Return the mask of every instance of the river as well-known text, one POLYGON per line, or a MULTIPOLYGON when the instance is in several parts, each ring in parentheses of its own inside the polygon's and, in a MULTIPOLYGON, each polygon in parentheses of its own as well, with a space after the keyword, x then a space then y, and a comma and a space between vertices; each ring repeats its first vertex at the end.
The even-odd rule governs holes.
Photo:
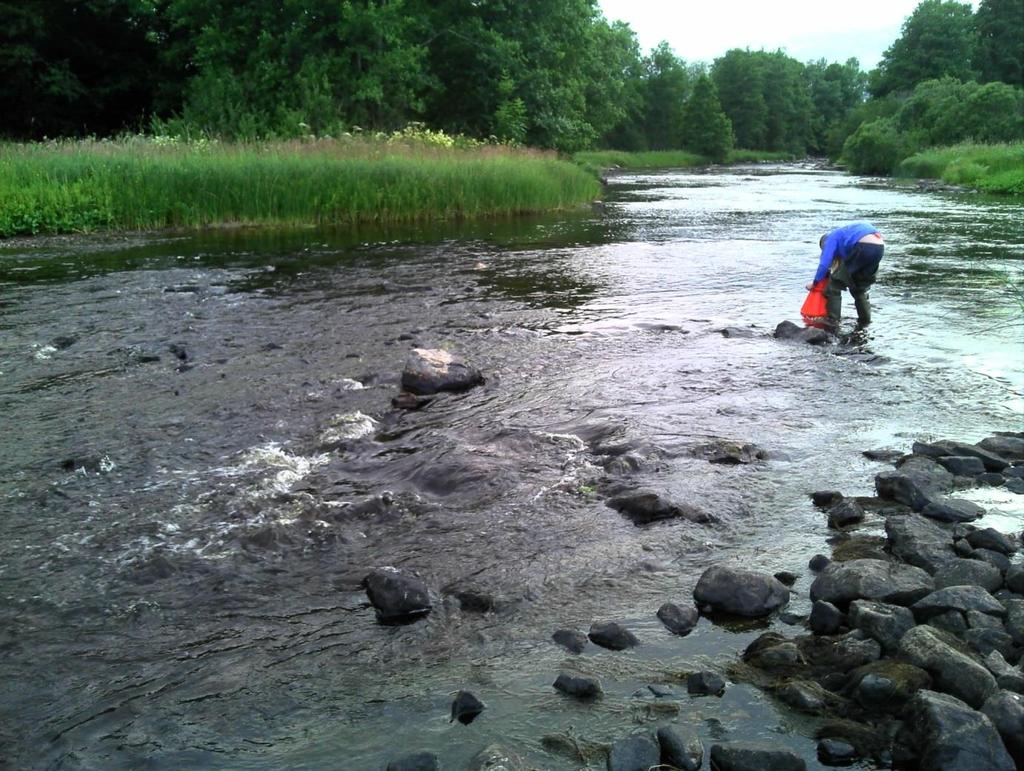
MULTIPOLYGON (((973 195, 925 192, 806 165, 620 174, 610 180, 603 205, 572 213, 510 221, 352 232, 235 230, 0 241, 0 766, 63 769, 379 769, 406 752, 429 750, 458 771, 484 746, 499 741, 538 769, 604 768, 596 746, 664 721, 692 728, 706 741, 757 738, 796 750, 816 769, 813 720, 797 716, 747 684, 731 682, 723 697, 688 697, 680 672, 726 668, 761 629, 701 623, 688 637, 672 637, 654 615, 664 601, 686 602, 703 569, 720 562, 800 573, 789 611, 807 614, 808 558, 829 551, 829 530, 808 493, 826 488, 867 496, 882 465, 861 455, 868 448, 907 451, 914 440, 972 440, 1024 426, 1024 222, 1020 205, 973 195), (815 347, 770 337, 780 320, 795 320, 816 265, 819 233, 855 218, 871 220, 887 238, 887 252, 873 294, 875 324, 834 346, 815 347), (486 385, 410 412, 391 408, 405 358, 411 346, 447 348, 484 370, 486 385), (603 502, 608 447, 629 448, 630 482, 711 513, 714 522, 669 521, 638 528, 603 502), (359 582, 382 564, 419 572, 439 598, 432 614, 412 625, 379 625, 359 582), (618 620, 640 637, 640 646, 621 653, 590 646, 578 657, 551 643, 553 631, 618 620), (767 461, 741 466, 711 465, 693 449, 716 438, 752 442, 768 451, 767 461), (593 704, 574 703, 550 687, 560 670, 598 675, 606 696, 593 704), (488 707, 470 725, 448 722, 452 696, 460 688, 473 691, 488 707), (457 591, 487 594, 494 612, 461 611, 457 591), (655 700, 646 685, 672 684, 677 695, 655 700)), ((991 511, 980 523, 1016 533, 1024 527, 1024 501, 1003 488, 966 493, 991 511)), ((844 332, 853 330, 852 301, 844 296, 844 332)))

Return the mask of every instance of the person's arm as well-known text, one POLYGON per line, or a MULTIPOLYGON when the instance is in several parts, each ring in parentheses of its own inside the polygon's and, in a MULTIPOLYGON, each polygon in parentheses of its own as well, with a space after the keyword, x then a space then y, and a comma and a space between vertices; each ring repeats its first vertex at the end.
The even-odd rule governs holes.
POLYGON ((827 276, 832 262, 835 257, 839 239, 834 232, 826 240, 821 252, 821 256, 817 270, 812 283, 816 283, 827 276))

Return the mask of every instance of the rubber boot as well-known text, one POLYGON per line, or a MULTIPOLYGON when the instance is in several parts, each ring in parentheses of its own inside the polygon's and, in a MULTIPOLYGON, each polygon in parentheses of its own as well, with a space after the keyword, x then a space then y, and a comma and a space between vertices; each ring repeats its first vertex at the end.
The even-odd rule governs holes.
POLYGON ((858 321, 861 326, 868 326, 871 322, 871 309, 868 292, 853 295, 854 301, 858 316, 858 321))
POLYGON ((834 327, 838 327, 840 323, 842 299, 842 289, 834 279, 829 282, 824 291, 826 302, 826 306, 829 324, 834 327))

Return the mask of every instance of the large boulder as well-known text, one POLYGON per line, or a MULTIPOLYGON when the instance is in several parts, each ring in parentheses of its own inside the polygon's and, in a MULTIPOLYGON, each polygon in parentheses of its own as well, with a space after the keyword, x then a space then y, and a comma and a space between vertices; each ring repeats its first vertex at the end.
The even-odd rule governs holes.
POLYGON ((796 340, 814 345, 820 345, 833 341, 835 338, 823 329, 812 327, 801 327, 787 320, 778 324, 773 334, 774 338, 788 340, 796 340))
POLYGON ((983 548, 988 549, 1008 555, 1018 552, 1019 546, 1016 540, 992 528, 984 528, 969 532, 965 538, 974 549, 983 548))
MULTIPOLYGON (((976 457, 982 460, 986 470, 996 472, 1002 471, 1010 465, 1009 461, 1001 455, 975 444, 946 440, 933 443, 929 446, 933 452, 937 450, 943 455, 964 457, 965 456, 976 457)), ((917 443, 914 447, 917 453, 917 443)))
POLYGON ((941 566, 933 575, 936 590, 950 586, 974 585, 979 586, 992 593, 997 590, 1003 585, 1003 578, 998 568, 983 561, 959 558, 950 561, 941 566))
POLYGON ((910 701, 905 716, 905 727, 911 732, 912 742, 917 754, 917 767, 931 771, 966 771, 975 769, 989 771, 1014 771, 1015 765, 990 719, 953 696, 928 690, 919 690, 910 701))
POLYGON ((909 605, 933 591, 935 587, 930 576, 923 570, 913 566, 873 559, 858 559, 840 563, 832 563, 820 573, 810 587, 810 597, 812 601, 824 600, 841 609, 845 608, 854 600, 863 599, 899 605, 909 605))
POLYGON ((1002 434, 986 438, 977 443, 977 447, 1005 459, 1016 460, 1024 460, 1024 436, 1007 434, 1002 434))
POLYGON ((724 566, 712 566, 703 573, 694 590, 694 599, 699 608, 707 608, 712 612, 720 612, 747 617, 761 617, 769 614, 789 601, 790 590, 773 576, 748 570, 724 566))
POLYGON ((856 600, 850 603, 849 618, 851 627, 859 629, 876 641, 887 651, 895 651, 904 634, 915 625, 914 615, 907 607, 865 600, 856 600))
POLYGON ((462 391, 485 382, 482 373, 459 358, 446 351, 415 348, 410 353, 401 376, 401 385, 404 390, 419 395, 428 395, 443 391, 462 391))
POLYGON ((683 771, 700 771, 703 764, 704 754, 704 748, 699 736, 692 732, 684 733, 674 726, 663 726, 658 728, 656 735, 661 749, 661 763, 683 771))
POLYGON ((651 733, 643 732, 615 741, 612 745, 607 762, 607 771, 648 771, 651 767, 659 766, 661 751, 660 746, 651 733))
POLYGON ((970 501, 962 499, 942 497, 930 500, 921 511, 924 516, 942 522, 960 523, 974 521, 984 516, 986 512, 984 508, 970 501))
POLYGON ((953 545, 953 533, 942 526, 919 515, 909 514, 889 516, 884 523, 890 552, 903 561, 933 574, 946 564, 958 557, 953 545))
POLYGON ((594 622, 591 627, 588 634, 589 639, 597 645, 612 650, 624 650, 638 645, 639 641, 634 634, 624 627, 616 622, 594 622))
POLYGON ((932 676, 935 689, 952 695, 976 708, 980 707, 997 689, 996 681, 987 669, 956 648, 951 640, 938 630, 923 624, 912 629, 905 634, 899 644, 899 653, 904 660, 923 669, 932 676))
POLYGON ((922 598, 911 606, 914 616, 922 622, 951 610, 966 614, 970 611, 976 611, 983 614, 1001 617, 1006 616, 1006 610, 1003 605, 985 590, 978 586, 967 585, 941 588, 922 598))
POLYGON ((981 712, 989 718, 1003 739, 1005 745, 1010 754, 1018 763, 1018 767, 1024 766, 1024 695, 1002 690, 992 696, 982 705, 981 712))
POLYGON ((770 745, 750 742, 732 742, 725 744, 713 744, 710 751, 711 767, 717 771, 806 771, 806 762, 793 752, 770 745))
POLYGON ((1003 601, 1003 604, 1006 609, 1007 613, 1005 624, 1006 631, 1010 634, 1013 639, 1014 643, 1018 646, 1024 647, 1024 600, 1020 599, 1008 599, 1003 601))
POLYGON ((400 571, 393 567, 388 566, 374 570, 363 579, 363 585, 379 619, 385 622, 399 622, 416 619, 429 613, 432 607, 432 603, 427 586, 420 578, 400 571))

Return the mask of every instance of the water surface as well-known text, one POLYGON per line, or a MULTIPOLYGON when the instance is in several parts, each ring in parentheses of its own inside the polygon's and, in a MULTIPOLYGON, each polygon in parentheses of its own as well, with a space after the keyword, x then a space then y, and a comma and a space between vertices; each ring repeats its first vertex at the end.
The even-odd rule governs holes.
MULTIPOLYGON (((720 561, 801 573, 790 611, 807 613, 808 558, 829 549, 825 516, 809 503, 813 489, 870 495, 879 465, 860 455, 866 449, 908 450, 915 439, 979 440, 996 430, 1021 430, 1024 398, 1021 304, 1024 226, 1019 206, 982 197, 918 192, 801 165, 622 175, 612 179, 602 208, 527 220, 385 231, 232 232, 50 239, 0 243, 0 649, 0 755, 15 768, 380 768, 404 751, 433 750, 447 769, 462 769, 482 747, 498 740, 540 769, 604 768, 600 753, 571 758, 541 738, 558 733, 583 750, 670 720, 695 729, 707 741, 762 738, 794 749, 815 769, 813 722, 791 714, 748 686, 732 683, 722 699, 688 697, 680 678, 690 669, 724 669, 759 631, 702 624, 686 639, 670 636, 653 614, 664 601, 687 601, 702 570, 720 561), (845 297, 844 344, 822 348, 775 341, 769 334, 784 319, 797 321, 821 231, 858 218, 876 223, 889 243, 873 298, 876 323, 854 335, 851 299, 845 297), (449 348, 484 370, 487 385, 407 413, 390 407, 409 348, 449 348), (378 625, 359 583, 370 569, 384 564, 419 572, 439 597, 433 613, 411 626, 378 625), (712 514, 710 525, 679 521, 639 528, 605 505, 600 491, 615 480, 649 489, 712 514), (556 628, 586 629, 596 620, 621 620, 642 640, 630 653, 590 649, 574 658, 549 640, 556 628), (747 466, 710 465, 692 451, 715 438, 753 442, 769 451, 769 461, 747 466), (607 695, 591 706, 569 702, 550 687, 563 669, 598 675, 607 695), (488 706, 470 726, 448 722, 452 694, 465 687, 488 706), (454 594, 467 589, 493 598, 494 613, 463 612, 454 594), (637 469, 625 475, 608 461, 625 445, 637 469), (636 695, 656 682, 675 684, 675 698, 636 695)), ((997 489, 967 493, 991 509, 983 523, 1018 532, 1024 525, 1021 498, 997 489)))

